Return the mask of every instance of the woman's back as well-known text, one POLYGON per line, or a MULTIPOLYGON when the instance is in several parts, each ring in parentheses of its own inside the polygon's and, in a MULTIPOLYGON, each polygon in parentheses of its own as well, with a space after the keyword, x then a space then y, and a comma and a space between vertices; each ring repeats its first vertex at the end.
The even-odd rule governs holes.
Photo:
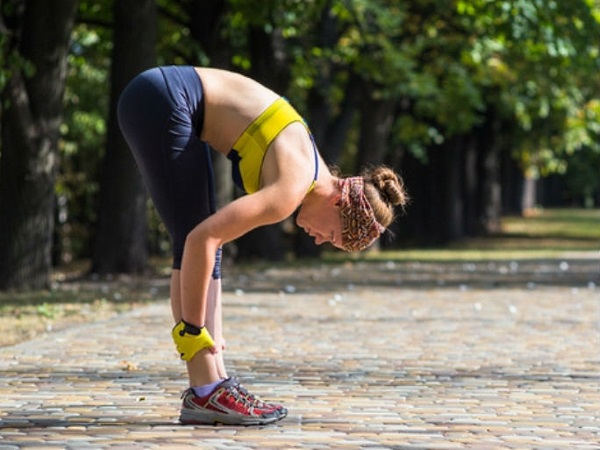
POLYGON ((204 121, 203 130, 200 138, 222 153, 227 154, 235 142, 252 121, 279 97, 279 95, 251 79, 239 74, 222 70, 210 68, 195 68, 202 81, 204 95, 204 121))

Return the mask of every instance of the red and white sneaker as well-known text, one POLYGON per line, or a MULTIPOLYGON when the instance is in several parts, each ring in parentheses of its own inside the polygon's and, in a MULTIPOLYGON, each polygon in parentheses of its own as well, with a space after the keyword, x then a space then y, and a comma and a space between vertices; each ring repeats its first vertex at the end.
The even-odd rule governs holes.
POLYGON ((280 420, 286 417, 288 412, 284 406, 280 404, 268 403, 264 402, 254 395, 250 393, 247 389, 240 384, 238 378, 231 378, 235 386, 238 391, 246 400, 257 408, 264 410, 269 410, 273 411, 277 414, 278 420, 280 420))
POLYGON ((239 384, 230 378, 222 381, 211 394, 205 397, 198 397, 191 388, 186 390, 182 396, 182 406, 179 421, 183 424, 209 424, 213 425, 218 423, 230 425, 264 425, 276 422, 280 417, 275 409, 266 407, 262 402, 251 402, 236 389, 239 384))

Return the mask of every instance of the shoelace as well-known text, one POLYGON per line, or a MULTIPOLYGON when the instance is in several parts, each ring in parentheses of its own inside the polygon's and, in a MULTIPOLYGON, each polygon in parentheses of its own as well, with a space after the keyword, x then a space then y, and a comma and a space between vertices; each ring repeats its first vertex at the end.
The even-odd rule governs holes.
POLYGON ((272 408, 273 406, 266 403, 262 401, 252 394, 244 387, 242 386, 237 378, 233 378, 234 388, 251 404, 256 408, 260 409, 267 408, 272 408))
POLYGON ((254 409, 256 406, 249 402, 247 398, 242 394, 241 396, 238 391, 237 386, 233 385, 235 386, 230 386, 225 388, 228 396, 233 397, 235 404, 240 403, 243 407, 247 409, 250 414, 254 414, 254 409))

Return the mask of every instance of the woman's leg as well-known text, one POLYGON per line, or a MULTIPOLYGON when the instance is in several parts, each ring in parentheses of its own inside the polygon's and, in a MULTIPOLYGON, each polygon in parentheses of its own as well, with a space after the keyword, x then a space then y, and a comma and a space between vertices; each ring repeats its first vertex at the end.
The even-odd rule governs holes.
MULTIPOLYGON (((199 354, 187 363, 190 386, 199 386, 211 383, 227 377, 223 356, 222 317, 221 290, 221 280, 212 278, 209 286, 206 325, 210 334, 214 339, 216 346, 219 351, 214 355, 207 351, 199 352, 199 354)), ((181 320, 181 295, 180 270, 173 270, 171 277, 171 306, 174 320, 176 324, 181 320)))
MULTIPOLYGON (((174 259, 171 281, 171 302, 173 317, 177 323, 182 317, 181 263, 187 234, 199 223, 215 212, 214 186, 209 146, 198 139, 198 124, 202 124, 201 97, 201 85, 193 68, 180 69, 171 67, 146 71, 129 84, 122 94, 118 106, 119 122, 124 135, 130 146, 158 212, 165 224, 172 239, 174 259)), ((204 350, 197 353, 187 364, 190 385, 196 389, 186 389, 183 398, 180 419, 181 423, 208 423, 221 422, 234 424, 255 425, 270 423, 282 417, 281 410, 260 403, 231 379, 221 381, 226 375, 221 351, 216 354, 204 350), (218 389, 204 395, 198 392, 217 382, 221 382, 218 389)), ((222 347, 222 309, 219 265, 215 264, 209 286, 206 322, 209 331, 216 339, 218 347, 222 347)))
POLYGON ((224 347, 222 309, 222 294, 221 279, 212 278, 209 287, 208 296, 207 321, 206 325, 208 328, 215 341, 218 351, 215 355, 215 362, 218 374, 221 379, 224 379, 228 377, 224 362, 224 357, 223 353, 224 347))

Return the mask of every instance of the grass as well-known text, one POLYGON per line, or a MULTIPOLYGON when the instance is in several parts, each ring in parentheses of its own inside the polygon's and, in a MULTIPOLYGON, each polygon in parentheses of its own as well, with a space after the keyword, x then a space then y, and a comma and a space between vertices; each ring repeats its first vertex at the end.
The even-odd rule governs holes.
MULTIPOLYGON (((101 320, 148 302, 168 298, 168 282, 164 274, 154 279, 127 277, 93 280, 86 278, 72 280, 74 275, 85 273, 87 264, 81 262, 56 272, 54 289, 47 291, 15 292, 0 292, 0 347, 32 338, 53 329, 58 329, 93 320, 101 320)), ((539 210, 527 217, 507 217, 502 220, 502 233, 490 237, 465 240, 444 248, 426 249, 410 249, 379 252, 370 250, 350 258, 368 261, 463 261, 541 259, 574 257, 597 258, 600 250, 600 210, 560 209, 539 210)), ((349 259, 349 255, 339 252, 326 252, 322 262, 335 264, 349 259)), ((240 265, 237 270, 244 271, 260 270, 273 266, 266 262, 252 265, 240 265)), ((288 264, 299 268, 307 263, 301 261, 288 264)))
MULTIPOLYGON (((499 234, 485 237, 465 239, 442 248, 428 248, 404 249, 380 252, 367 252, 356 257, 368 261, 392 260, 401 261, 448 261, 526 259, 539 259, 573 257, 590 258, 598 257, 600 250, 600 209, 549 209, 547 210, 537 210, 524 217, 511 216, 503 218, 499 234)), ((339 261, 347 258, 343 253, 327 253, 327 259, 339 261)))
MULTIPOLYGON (((166 280, 159 284, 146 282, 147 280, 128 277, 121 277, 116 279, 90 280, 86 279, 55 283, 50 291, 0 292, 0 346, 11 345, 34 337, 49 331, 63 328, 81 323, 106 319, 116 314, 128 311, 142 304, 159 299, 164 299, 168 297, 166 280)), ((57 273, 57 278, 62 278, 63 273, 57 273)), ((77 271, 81 270, 79 265, 77 271)))
POLYGON ((564 239, 568 241, 591 240, 597 243, 600 241, 600 210, 594 209, 585 210, 579 209, 552 209, 538 211, 524 218, 520 217, 508 217, 503 220, 503 235, 507 237, 514 236, 525 236, 531 238, 546 238, 551 237, 564 239))

